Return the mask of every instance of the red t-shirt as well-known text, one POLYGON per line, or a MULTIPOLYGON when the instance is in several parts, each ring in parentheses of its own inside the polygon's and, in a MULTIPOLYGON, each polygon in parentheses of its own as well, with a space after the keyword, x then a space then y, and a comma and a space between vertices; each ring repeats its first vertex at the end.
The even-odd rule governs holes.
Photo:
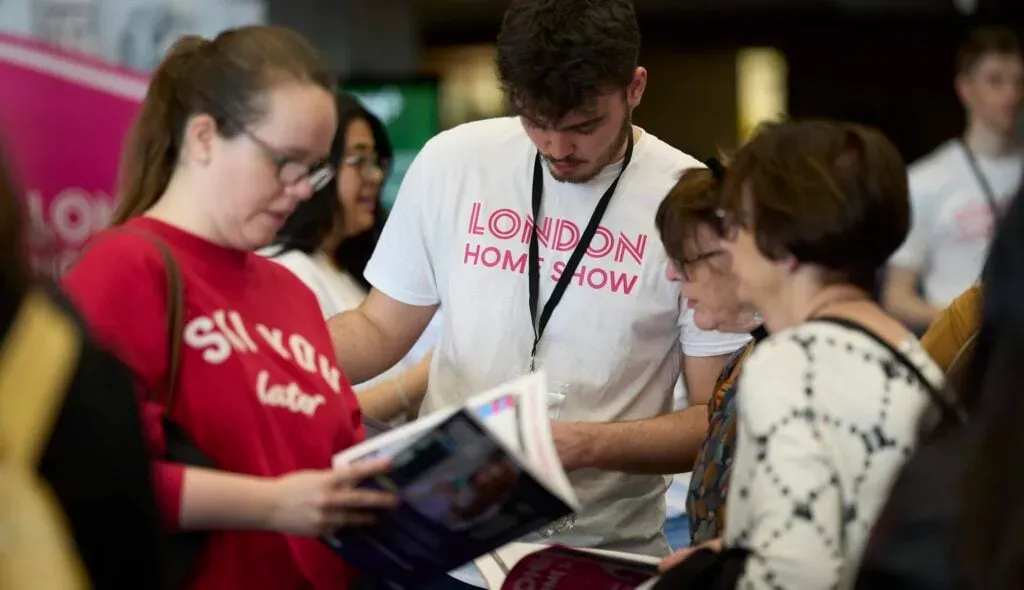
MULTIPOLYGON (((178 386, 170 415, 219 468, 227 472, 273 477, 298 470, 330 468, 332 455, 364 439, 359 406, 348 380, 337 367, 329 334, 314 295, 285 268, 255 254, 226 249, 154 219, 137 218, 126 225, 159 236, 172 249, 184 283, 185 311, 178 386)), ((64 287, 83 314, 96 338, 131 367, 142 391, 156 391, 165 380, 168 354, 166 276, 161 252, 147 237, 115 229, 99 233, 64 279, 64 287)), ((352 571, 319 540, 271 533, 226 531, 213 533, 190 586, 194 589, 259 588, 346 589, 352 571)), ((167 527, 178 526, 184 465, 157 461, 155 471, 158 500, 167 527)), ((161 407, 146 401, 146 424, 155 456, 162 453, 161 407)))

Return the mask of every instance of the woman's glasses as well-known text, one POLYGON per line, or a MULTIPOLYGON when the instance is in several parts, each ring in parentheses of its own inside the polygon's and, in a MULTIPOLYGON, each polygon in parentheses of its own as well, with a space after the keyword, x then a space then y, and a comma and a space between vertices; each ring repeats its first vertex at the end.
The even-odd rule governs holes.
POLYGON ((285 155, 247 129, 243 129, 243 133, 258 147, 260 148, 275 167, 278 179, 285 186, 293 186, 303 181, 308 181, 314 193, 325 187, 335 175, 334 167, 326 160, 311 166, 303 163, 290 156, 285 155))
POLYGON ((342 164, 346 166, 351 166, 358 169, 361 175, 366 179, 375 179, 379 175, 385 175, 389 162, 381 158, 375 154, 355 154, 346 156, 342 160, 342 164))

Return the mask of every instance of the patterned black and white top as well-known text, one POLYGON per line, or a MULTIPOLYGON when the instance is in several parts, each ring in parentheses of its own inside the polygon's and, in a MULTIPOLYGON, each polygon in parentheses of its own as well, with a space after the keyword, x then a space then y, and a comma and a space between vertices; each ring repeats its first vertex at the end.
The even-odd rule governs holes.
MULTIPOLYGON (((745 364, 740 382, 738 439, 729 494, 725 546, 746 548, 751 551, 739 589, 847 589, 853 586, 860 558, 875 518, 885 502, 897 472, 916 446, 920 414, 932 403, 927 390, 891 350, 860 330, 829 322, 809 322, 775 334, 757 348, 745 364)), ((936 388, 943 382, 942 372, 912 336, 898 348, 936 388)))

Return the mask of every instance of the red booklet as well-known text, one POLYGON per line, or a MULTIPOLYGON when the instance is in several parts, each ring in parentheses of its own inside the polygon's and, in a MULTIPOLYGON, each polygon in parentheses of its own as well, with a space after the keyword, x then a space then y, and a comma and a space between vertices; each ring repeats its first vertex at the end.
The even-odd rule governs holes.
POLYGON ((543 588, 547 590, 628 590, 651 588, 657 579, 657 559, 645 556, 589 549, 580 549, 561 546, 549 546, 520 543, 512 543, 476 561, 477 565, 492 590, 521 590, 525 588, 543 588))

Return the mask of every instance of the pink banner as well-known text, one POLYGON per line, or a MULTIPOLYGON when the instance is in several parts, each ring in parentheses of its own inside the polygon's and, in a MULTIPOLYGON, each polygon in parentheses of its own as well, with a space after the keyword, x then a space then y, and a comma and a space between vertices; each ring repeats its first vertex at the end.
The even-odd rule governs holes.
POLYGON ((26 210, 35 228, 37 262, 56 265, 42 270, 59 271, 72 261, 84 242, 91 234, 107 225, 113 209, 113 195, 121 148, 126 134, 144 96, 147 80, 145 75, 101 63, 92 58, 69 54, 23 38, 0 34, 0 146, 26 198, 26 210))

